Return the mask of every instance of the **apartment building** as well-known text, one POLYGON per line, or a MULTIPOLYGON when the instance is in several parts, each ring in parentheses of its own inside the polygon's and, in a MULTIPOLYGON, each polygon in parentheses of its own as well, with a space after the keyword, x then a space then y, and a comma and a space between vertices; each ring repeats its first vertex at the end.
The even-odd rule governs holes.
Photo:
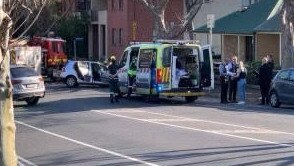
MULTIPOLYGON (((91 22, 89 26, 89 57, 90 59, 102 61, 107 60, 108 57, 112 55, 120 57, 124 49, 130 42, 135 41, 150 41, 154 38, 153 33, 153 17, 149 11, 137 0, 91 0, 90 4, 91 22)), ((171 0, 167 7, 165 15, 166 21, 170 24, 176 24, 180 22, 180 18, 184 15, 184 4, 183 0, 171 0)))

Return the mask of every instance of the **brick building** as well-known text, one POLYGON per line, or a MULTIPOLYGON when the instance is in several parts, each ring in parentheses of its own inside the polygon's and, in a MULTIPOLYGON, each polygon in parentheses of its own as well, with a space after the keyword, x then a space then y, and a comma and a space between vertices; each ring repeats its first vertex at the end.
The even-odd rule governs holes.
MULTIPOLYGON (((90 59, 103 61, 107 59, 108 56, 114 55, 118 58, 120 57, 124 49, 128 44, 129 42, 136 41, 152 41, 153 37, 153 20, 152 16, 148 10, 137 0, 92 0, 90 5, 91 21, 89 28, 89 57, 90 59)), ((184 4, 183 0, 171 0, 167 7, 165 14, 166 21, 170 25, 176 24, 180 22, 180 18, 182 18, 184 13, 184 4)))

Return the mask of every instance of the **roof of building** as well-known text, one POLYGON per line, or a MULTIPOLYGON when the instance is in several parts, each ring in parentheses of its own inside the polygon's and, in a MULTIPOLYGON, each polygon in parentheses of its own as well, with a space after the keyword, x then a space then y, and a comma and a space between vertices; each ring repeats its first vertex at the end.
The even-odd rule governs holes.
MULTIPOLYGON (((283 0, 261 0, 258 2, 253 4, 242 10, 234 12, 230 14, 215 21, 215 25, 213 29, 213 33, 226 34, 252 34, 257 31, 263 31, 267 32, 276 31, 279 24, 277 16, 276 16, 279 10, 283 0)), ((207 33, 209 30, 206 25, 205 25, 193 31, 199 33, 207 33)))
POLYGON ((254 32, 260 33, 262 32, 267 33, 271 32, 272 33, 277 33, 281 32, 281 16, 278 14, 269 19, 264 22, 258 26, 254 29, 256 31, 254 32))

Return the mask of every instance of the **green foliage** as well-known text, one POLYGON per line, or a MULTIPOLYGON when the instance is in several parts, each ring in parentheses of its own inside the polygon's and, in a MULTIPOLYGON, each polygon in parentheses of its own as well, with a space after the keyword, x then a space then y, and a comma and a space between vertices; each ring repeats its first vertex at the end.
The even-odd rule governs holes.
POLYGON ((258 78, 256 76, 255 71, 258 71, 261 65, 261 61, 251 61, 253 62, 248 62, 246 63, 247 73, 247 78, 246 76, 247 84, 259 85, 258 84, 258 78))
POLYGON ((81 41, 77 41, 76 43, 77 53, 77 57, 83 58, 87 58, 88 54, 87 44, 88 40, 88 16, 85 14, 80 17, 74 16, 65 17, 61 19, 59 23, 56 27, 56 31, 58 35, 59 36, 67 41, 66 45, 67 47, 67 52, 70 58, 74 56, 73 43, 74 39, 77 38, 82 38, 85 40, 81 41))

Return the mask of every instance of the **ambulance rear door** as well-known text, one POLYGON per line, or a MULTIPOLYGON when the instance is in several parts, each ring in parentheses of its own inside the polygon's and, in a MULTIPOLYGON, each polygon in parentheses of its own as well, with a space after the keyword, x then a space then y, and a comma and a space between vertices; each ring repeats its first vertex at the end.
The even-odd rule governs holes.
POLYGON ((136 93, 141 94, 150 94, 151 92, 151 67, 153 58, 156 57, 156 50, 153 48, 144 48, 139 50, 138 62, 137 66, 138 66, 137 70, 136 79, 136 93))
POLYGON ((214 89, 214 80, 213 63, 211 47, 210 45, 205 45, 201 47, 200 60, 200 64, 201 82, 201 86, 203 87, 207 87, 213 89, 214 89))

